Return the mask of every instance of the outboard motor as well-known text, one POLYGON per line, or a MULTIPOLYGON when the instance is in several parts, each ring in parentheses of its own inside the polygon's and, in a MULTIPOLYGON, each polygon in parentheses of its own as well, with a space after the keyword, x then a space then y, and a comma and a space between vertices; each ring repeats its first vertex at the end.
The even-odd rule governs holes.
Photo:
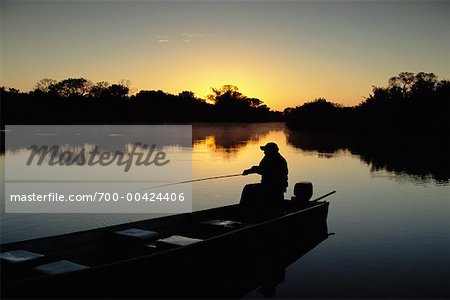
POLYGON ((291 199, 291 201, 294 201, 297 205, 305 204, 310 200, 313 194, 313 186, 311 182, 305 182, 307 181, 303 182, 299 182, 295 184, 294 189, 294 195, 291 199))

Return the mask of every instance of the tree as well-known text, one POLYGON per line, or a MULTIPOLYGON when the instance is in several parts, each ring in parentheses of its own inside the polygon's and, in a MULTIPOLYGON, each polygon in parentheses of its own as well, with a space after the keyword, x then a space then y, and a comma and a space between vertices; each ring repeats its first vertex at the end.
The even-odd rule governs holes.
POLYGON ((43 78, 45 79, 41 79, 40 81, 36 83, 34 91, 37 92, 41 92, 47 94, 51 91, 53 85, 54 86, 57 82, 57 81, 53 79, 47 78, 43 78))
POLYGON ((418 72, 415 78, 414 82, 411 88, 411 92, 415 95, 422 96, 422 95, 426 95, 434 91, 438 82, 438 77, 433 73, 418 72))
POLYGON ((208 100, 220 106, 234 106, 251 107, 256 108, 263 104, 262 100, 255 98, 249 98, 241 93, 237 87, 233 85, 223 85, 221 89, 212 88, 213 93, 207 96, 208 100))
POLYGON ((207 96, 207 99, 214 103, 214 104, 218 105, 230 103, 241 100, 246 96, 242 96, 244 95, 237 90, 239 90, 237 86, 231 85, 224 85, 219 89, 215 88, 211 88, 213 93, 207 96))
POLYGON ((260 106, 263 102, 259 99, 255 98, 245 98, 244 101, 245 101, 249 104, 248 105, 255 108, 260 106))
POLYGON ((410 72, 400 72, 399 75, 392 77, 388 80, 388 84, 390 89, 394 89, 399 88, 402 92, 403 96, 405 96, 411 89, 411 88, 415 81, 415 78, 414 73, 410 72))
POLYGON ((87 96, 89 92, 92 84, 89 80, 82 78, 70 78, 58 82, 50 86, 50 92, 51 92, 63 97, 82 97, 87 96))
POLYGON ((264 120, 270 119, 275 116, 270 110, 260 99, 254 98, 250 98, 242 94, 236 86, 232 85, 224 85, 220 88, 212 88, 213 93, 207 96, 207 99, 214 104, 214 110, 221 119, 232 121, 264 120))
POLYGON ((113 84, 107 88, 107 91, 110 97, 116 99, 124 98, 128 95, 129 91, 129 87, 121 84, 113 84))
POLYGON ((438 82, 438 77, 434 73, 430 73, 420 72, 416 74, 409 72, 400 72, 397 76, 391 77, 388 81, 388 85, 387 89, 393 99, 398 99, 400 96, 404 98, 409 96, 411 94, 421 96, 428 94, 434 91, 438 82))
POLYGON ((9 93, 16 95, 18 95, 20 92, 20 90, 15 88, 9 88, 9 93))
POLYGON ((130 91, 128 84, 122 80, 117 84, 110 84, 105 81, 99 82, 95 84, 90 88, 89 92, 89 96, 100 99, 112 99, 110 98, 117 99, 126 98, 130 91))
POLYGON ((89 95, 94 98, 100 98, 104 97, 107 90, 110 85, 109 83, 105 81, 100 81, 102 82, 98 82, 92 86, 89 92, 89 95))
POLYGON ((178 94, 178 96, 182 99, 190 100, 194 100, 196 99, 195 96, 194 92, 190 91, 183 91, 178 94))
POLYGON ((345 119, 344 112, 344 108, 339 104, 330 102, 323 98, 318 98, 313 101, 307 102, 293 109, 285 109, 285 118, 287 125, 293 128, 299 128, 311 130, 339 130, 343 128, 348 121, 345 119))

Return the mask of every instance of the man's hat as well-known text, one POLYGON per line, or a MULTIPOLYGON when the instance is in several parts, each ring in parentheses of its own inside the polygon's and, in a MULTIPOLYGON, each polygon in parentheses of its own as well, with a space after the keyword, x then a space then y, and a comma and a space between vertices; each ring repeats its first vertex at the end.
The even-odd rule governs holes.
POLYGON ((279 149, 276 143, 270 142, 263 146, 260 146, 260 149, 264 151, 272 151, 277 152, 279 149))

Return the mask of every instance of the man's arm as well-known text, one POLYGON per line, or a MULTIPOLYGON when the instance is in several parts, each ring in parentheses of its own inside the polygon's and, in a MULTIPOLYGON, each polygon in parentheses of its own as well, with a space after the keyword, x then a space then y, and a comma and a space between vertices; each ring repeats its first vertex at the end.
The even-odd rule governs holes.
POLYGON ((244 170, 242 174, 244 175, 253 174, 255 173, 260 174, 260 167, 258 166, 253 166, 249 169, 244 170))

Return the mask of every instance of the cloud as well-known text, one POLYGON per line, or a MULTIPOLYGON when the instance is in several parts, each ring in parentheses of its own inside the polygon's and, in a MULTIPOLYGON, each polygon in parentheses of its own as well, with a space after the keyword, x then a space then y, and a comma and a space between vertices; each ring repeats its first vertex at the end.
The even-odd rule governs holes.
POLYGON ((157 42, 162 44, 169 43, 170 41, 167 37, 159 35, 158 34, 156 41, 157 39, 157 42))
POLYGON ((184 43, 188 43, 196 41, 200 39, 213 37, 215 35, 211 34, 208 34, 192 33, 185 32, 180 34, 181 38, 184 43))
POLYGON ((166 36, 157 36, 157 37, 156 41, 161 44, 174 43, 192 43, 202 39, 214 37, 214 34, 206 34, 196 33, 184 32, 182 33, 181 33, 177 36, 173 38, 170 38, 166 36))

